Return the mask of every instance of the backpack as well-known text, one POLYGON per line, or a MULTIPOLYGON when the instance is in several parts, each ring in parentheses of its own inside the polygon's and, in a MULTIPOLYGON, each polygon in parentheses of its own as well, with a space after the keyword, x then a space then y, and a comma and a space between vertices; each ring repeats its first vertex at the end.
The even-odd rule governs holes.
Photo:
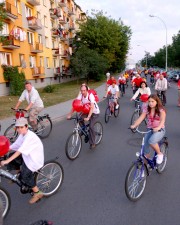
POLYGON ((96 102, 99 102, 99 98, 97 93, 96 90, 92 89, 88 90, 88 92, 89 96, 91 94, 93 94, 96 102))

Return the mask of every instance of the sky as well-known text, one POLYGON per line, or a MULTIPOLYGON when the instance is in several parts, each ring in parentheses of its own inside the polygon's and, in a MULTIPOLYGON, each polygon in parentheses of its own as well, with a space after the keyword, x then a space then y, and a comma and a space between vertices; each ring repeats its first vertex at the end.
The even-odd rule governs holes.
POLYGON ((85 12, 91 12, 91 9, 99 10, 103 10, 104 13, 107 12, 106 16, 110 16, 117 21, 120 17, 124 24, 130 27, 132 31, 132 35, 130 43, 130 49, 127 56, 128 60, 135 63, 142 59, 145 55, 145 51, 150 53, 152 55, 161 48, 166 45, 166 29, 167 31, 167 44, 172 44, 172 36, 177 35, 180 28, 180 0, 74 0, 81 8, 85 12), (149 15, 153 15, 157 17, 149 17, 149 15))

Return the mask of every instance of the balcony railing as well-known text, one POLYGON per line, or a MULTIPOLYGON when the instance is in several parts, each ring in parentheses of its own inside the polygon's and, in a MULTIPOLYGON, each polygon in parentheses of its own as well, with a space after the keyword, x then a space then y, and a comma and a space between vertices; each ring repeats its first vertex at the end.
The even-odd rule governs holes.
POLYGON ((53 51, 53 56, 60 56, 60 52, 59 48, 57 49, 52 49, 53 51))
POLYGON ((40 0, 27 0, 28 3, 34 6, 40 5, 40 0))
POLYGON ((60 56, 63 58, 68 58, 69 55, 67 50, 64 50, 63 52, 63 50, 60 52, 60 56))
POLYGON ((32 70, 32 76, 40 76, 45 74, 44 67, 33 67, 32 70))
POLYGON ((69 16, 75 15, 74 10, 72 9, 68 9, 68 12, 69 16))
POLYGON ((54 67, 54 75, 58 76, 59 74, 60 76, 60 67, 56 67, 55 69, 54 67))
POLYGON ((31 17, 27 17, 28 25, 28 27, 35 30, 42 29, 42 25, 40 20, 37 18, 33 16, 29 16, 31 17))
POLYGON ((36 42, 35 44, 31 44, 30 47, 31 54, 32 53, 39 53, 43 52, 43 45, 40 43, 36 42))
POLYGON ((52 9, 49 9, 51 18, 55 19, 61 16, 59 10, 56 8, 52 9))
POLYGON ((7 17, 11 19, 11 18, 16 19, 18 18, 18 11, 16 7, 8 2, 6 2, 5 5, 6 5, 7 17))
POLYGON ((2 47, 8 49, 16 49, 20 48, 20 41, 14 38, 14 36, 10 35, 5 37, 4 37, 2 41, 2 47))
POLYGON ((58 6, 65 7, 67 6, 67 1, 65 0, 60 0, 58 4, 60 5, 58 6))

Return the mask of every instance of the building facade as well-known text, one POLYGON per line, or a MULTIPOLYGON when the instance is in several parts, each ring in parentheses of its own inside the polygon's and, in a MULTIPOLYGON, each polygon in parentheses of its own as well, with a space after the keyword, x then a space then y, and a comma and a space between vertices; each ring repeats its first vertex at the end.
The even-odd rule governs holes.
POLYGON ((7 65, 18 66, 19 70, 24 72, 26 79, 31 81, 36 87, 43 87, 49 84, 53 84, 70 80, 75 78, 72 74, 69 67, 70 63, 70 58, 72 54, 73 50, 72 42, 79 27, 79 21, 83 21, 86 19, 86 15, 76 3, 72 0, 5 0, 5 7, 7 14, 7 18, 4 22, 4 26, 2 31, 0 31, 0 35, 3 36, 3 40, 0 44, 0 96, 9 94, 9 83, 4 80, 3 75, 3 70, 1 66, 3 64, 7 65))

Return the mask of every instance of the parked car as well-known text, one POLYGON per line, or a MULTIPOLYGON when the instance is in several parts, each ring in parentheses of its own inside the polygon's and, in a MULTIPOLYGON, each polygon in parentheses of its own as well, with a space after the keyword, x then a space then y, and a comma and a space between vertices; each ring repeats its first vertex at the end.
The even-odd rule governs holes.
POLYGON ((176 71, 168 71, 167 73, 167 77, 168 81, 171 81, 172 80, 174 75, 175 75, 176 71))
POLYGON ((179 80, 180 76, 180 71, 176 71, 174 74, 172 79, 177 82, 179 80))

